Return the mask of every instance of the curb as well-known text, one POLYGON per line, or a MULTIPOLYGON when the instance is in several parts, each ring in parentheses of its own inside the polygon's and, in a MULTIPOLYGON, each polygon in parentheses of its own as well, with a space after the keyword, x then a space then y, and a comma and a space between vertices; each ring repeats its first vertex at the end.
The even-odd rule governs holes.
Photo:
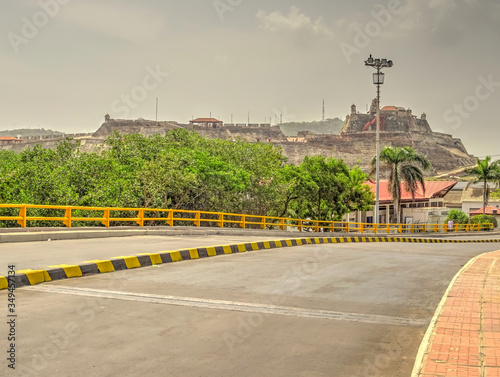
MULTIPOLYGON (((219 228, 180 226, 174 227, 144 227, 88 228, 90 227, 76 228, 18 228, 0 229, 0 244, 5 243, 36 242, 49 241, 87 239, 93 239, 119 237, 148 236, 216 236, 222 235, 237 236, 261 236, 275 238, 283 238, 308 237, 308 232, 272 230, 228 228, 219 228)), ((404 237, 421 238, 478 237, 485 235, 490 236, 496 236, 500 237, 500 231, 479 232, 475 232, 443 233, 419 233, 411 234, 389 233, 391 234, 381 233, 376 234, 370 233, 347 233, 343 232, 329 233, 332 237, 404 237)))
POLYGON ((410 243, 500 243, 500 239, 470 240, 429 239, 419 238, 396 237, 317 237, 313 238, 301 238, 254 242, 176 250, 177 251, 165 251, 157 253, 144 253, 133 256, 122 256, 113 258, 109 260, 98 260, 83 262, 78 265, 54 265, 45 270, 19 270, 14 274, 7 277, 0 276, 0 290, 16 288, 65 279, 124 270, 151 266, 181 261, 191 260, 222 255, 278 248, 299 246, 311 244, 340 243, 376 243, 387 242, 410 243))

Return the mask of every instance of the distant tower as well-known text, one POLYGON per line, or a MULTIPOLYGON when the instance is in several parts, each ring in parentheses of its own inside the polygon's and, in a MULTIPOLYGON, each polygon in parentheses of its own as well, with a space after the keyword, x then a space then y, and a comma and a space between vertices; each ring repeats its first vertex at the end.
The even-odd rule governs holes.
POLYGON ((322 120, 325 121, 325 100, 323 100, 323 109, 322 116, 322 120))
POLYGON ((422 121, 423 120, 426 120, 426 113, 423 113, 421 116, 422 121))
POLYGON ((355 115, 357 112, 357 108, 355 104, 354 103, 351 107, 351 115, 355 115))
POLYGON ((105 117, 105 122, 109 122, 110 120, 111 119, 109 114, 106 114, 105 117))

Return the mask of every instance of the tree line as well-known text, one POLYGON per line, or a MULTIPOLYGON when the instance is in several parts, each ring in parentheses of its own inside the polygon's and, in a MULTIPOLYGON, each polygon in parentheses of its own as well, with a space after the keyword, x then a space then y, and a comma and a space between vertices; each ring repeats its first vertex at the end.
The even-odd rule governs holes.
POLYGON ((161 135, 149 136, 112 134, 101 148, 92 152, 82 151, 79 143, 71 140, 61 141, 54 150, 37 146, 20 152, 0 151, 0 203, 108 207, 178 209, 274 216, 321 220, 340 220, 344 214, 358 210, 370 210, 374 201, 369 187, 364 184, 369 177, 358 167, 350 168, 341 160, 321 157, 307 157, 300 166, 288 165, 280 147, 262 143, 250 143, 243 140, 227 141, 216 139, 206 139, 195 133, 180 129, 161 135))

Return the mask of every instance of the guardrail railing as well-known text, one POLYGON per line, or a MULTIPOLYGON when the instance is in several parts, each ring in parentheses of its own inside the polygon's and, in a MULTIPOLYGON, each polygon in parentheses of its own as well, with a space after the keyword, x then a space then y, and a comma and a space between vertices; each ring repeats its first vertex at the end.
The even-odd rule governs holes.
MULTIPOLYGON (((222 227, 229 224, 235 224, 242 228, 277 228, 284 230, 295 228, 299 231, 312 230, 316 232, 325 231, 334 232, 338 231, 363 233, 408 233, 445 232, 449 231, 447 224, 381 224, 359 223, 336 221, 322 221, 306 219, 299 219, 217 212, 195 211, 168 209, 95 207, 34 205, 27 204, 0 204, 0 209, 19 209, 18 216, 0 216, 0 221, 16 221, 21 227, 26 228, 32 221, 47 221, 60 222, 65 226, 71 229, 73 222, 96 222, 108 227, 117 222, 124 223, 129 222, 137 224, 142 227, 149 222, 163 222, 169 226, 182 225, 193 225, 199 227, 203 225, 222 227), (61 216, 45 216, 29 214, 33 209, 55 210, 60 211, 61 216), (120 217, 113 217, 114 213, 120 217), (130 217, 124 217, 125 213, 130 217)), ((465 232, 485 230, 489 230, 493 228, 492 224, 454 224, 453 232, 465 232)))

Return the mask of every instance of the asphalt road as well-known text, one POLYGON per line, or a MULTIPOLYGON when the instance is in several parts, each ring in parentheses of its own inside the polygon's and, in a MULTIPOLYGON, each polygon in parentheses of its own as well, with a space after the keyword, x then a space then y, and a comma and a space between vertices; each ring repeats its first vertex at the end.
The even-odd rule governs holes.
POLYGON ((270 236, 215 236, 193 235, 189 237, 161 236, 141 236, 69 240, 65 240, 38 242, 8 243, 0 243, 0 276, 5 276, 8 270, 8 265, 15 265, 17 270, 28 269, 43 269, 51 265, 60 264, 77 264, 81 262, 100 259, 109 259, 114 257, 135 255, 141 253, 149 253, 174 250, 189 247, 211 246, 216 245, 274 239, 270 236))
MULTIPOLYGON (((468 260, 481 253, 500 249, 499 244, 344 244, 314 245, 223 256, 44 284, 17 290, 16 371, 9 370, 4 364, 0 365, 0 375, 17 376, 231 376, 409 376, 422 338, 437 306, 451 279, 468 260)), ((7 291, 0 293, 0 318, 7 317, 7 291)), ((8 326, 0 325, 0 348, 7 350, 8 326)))

